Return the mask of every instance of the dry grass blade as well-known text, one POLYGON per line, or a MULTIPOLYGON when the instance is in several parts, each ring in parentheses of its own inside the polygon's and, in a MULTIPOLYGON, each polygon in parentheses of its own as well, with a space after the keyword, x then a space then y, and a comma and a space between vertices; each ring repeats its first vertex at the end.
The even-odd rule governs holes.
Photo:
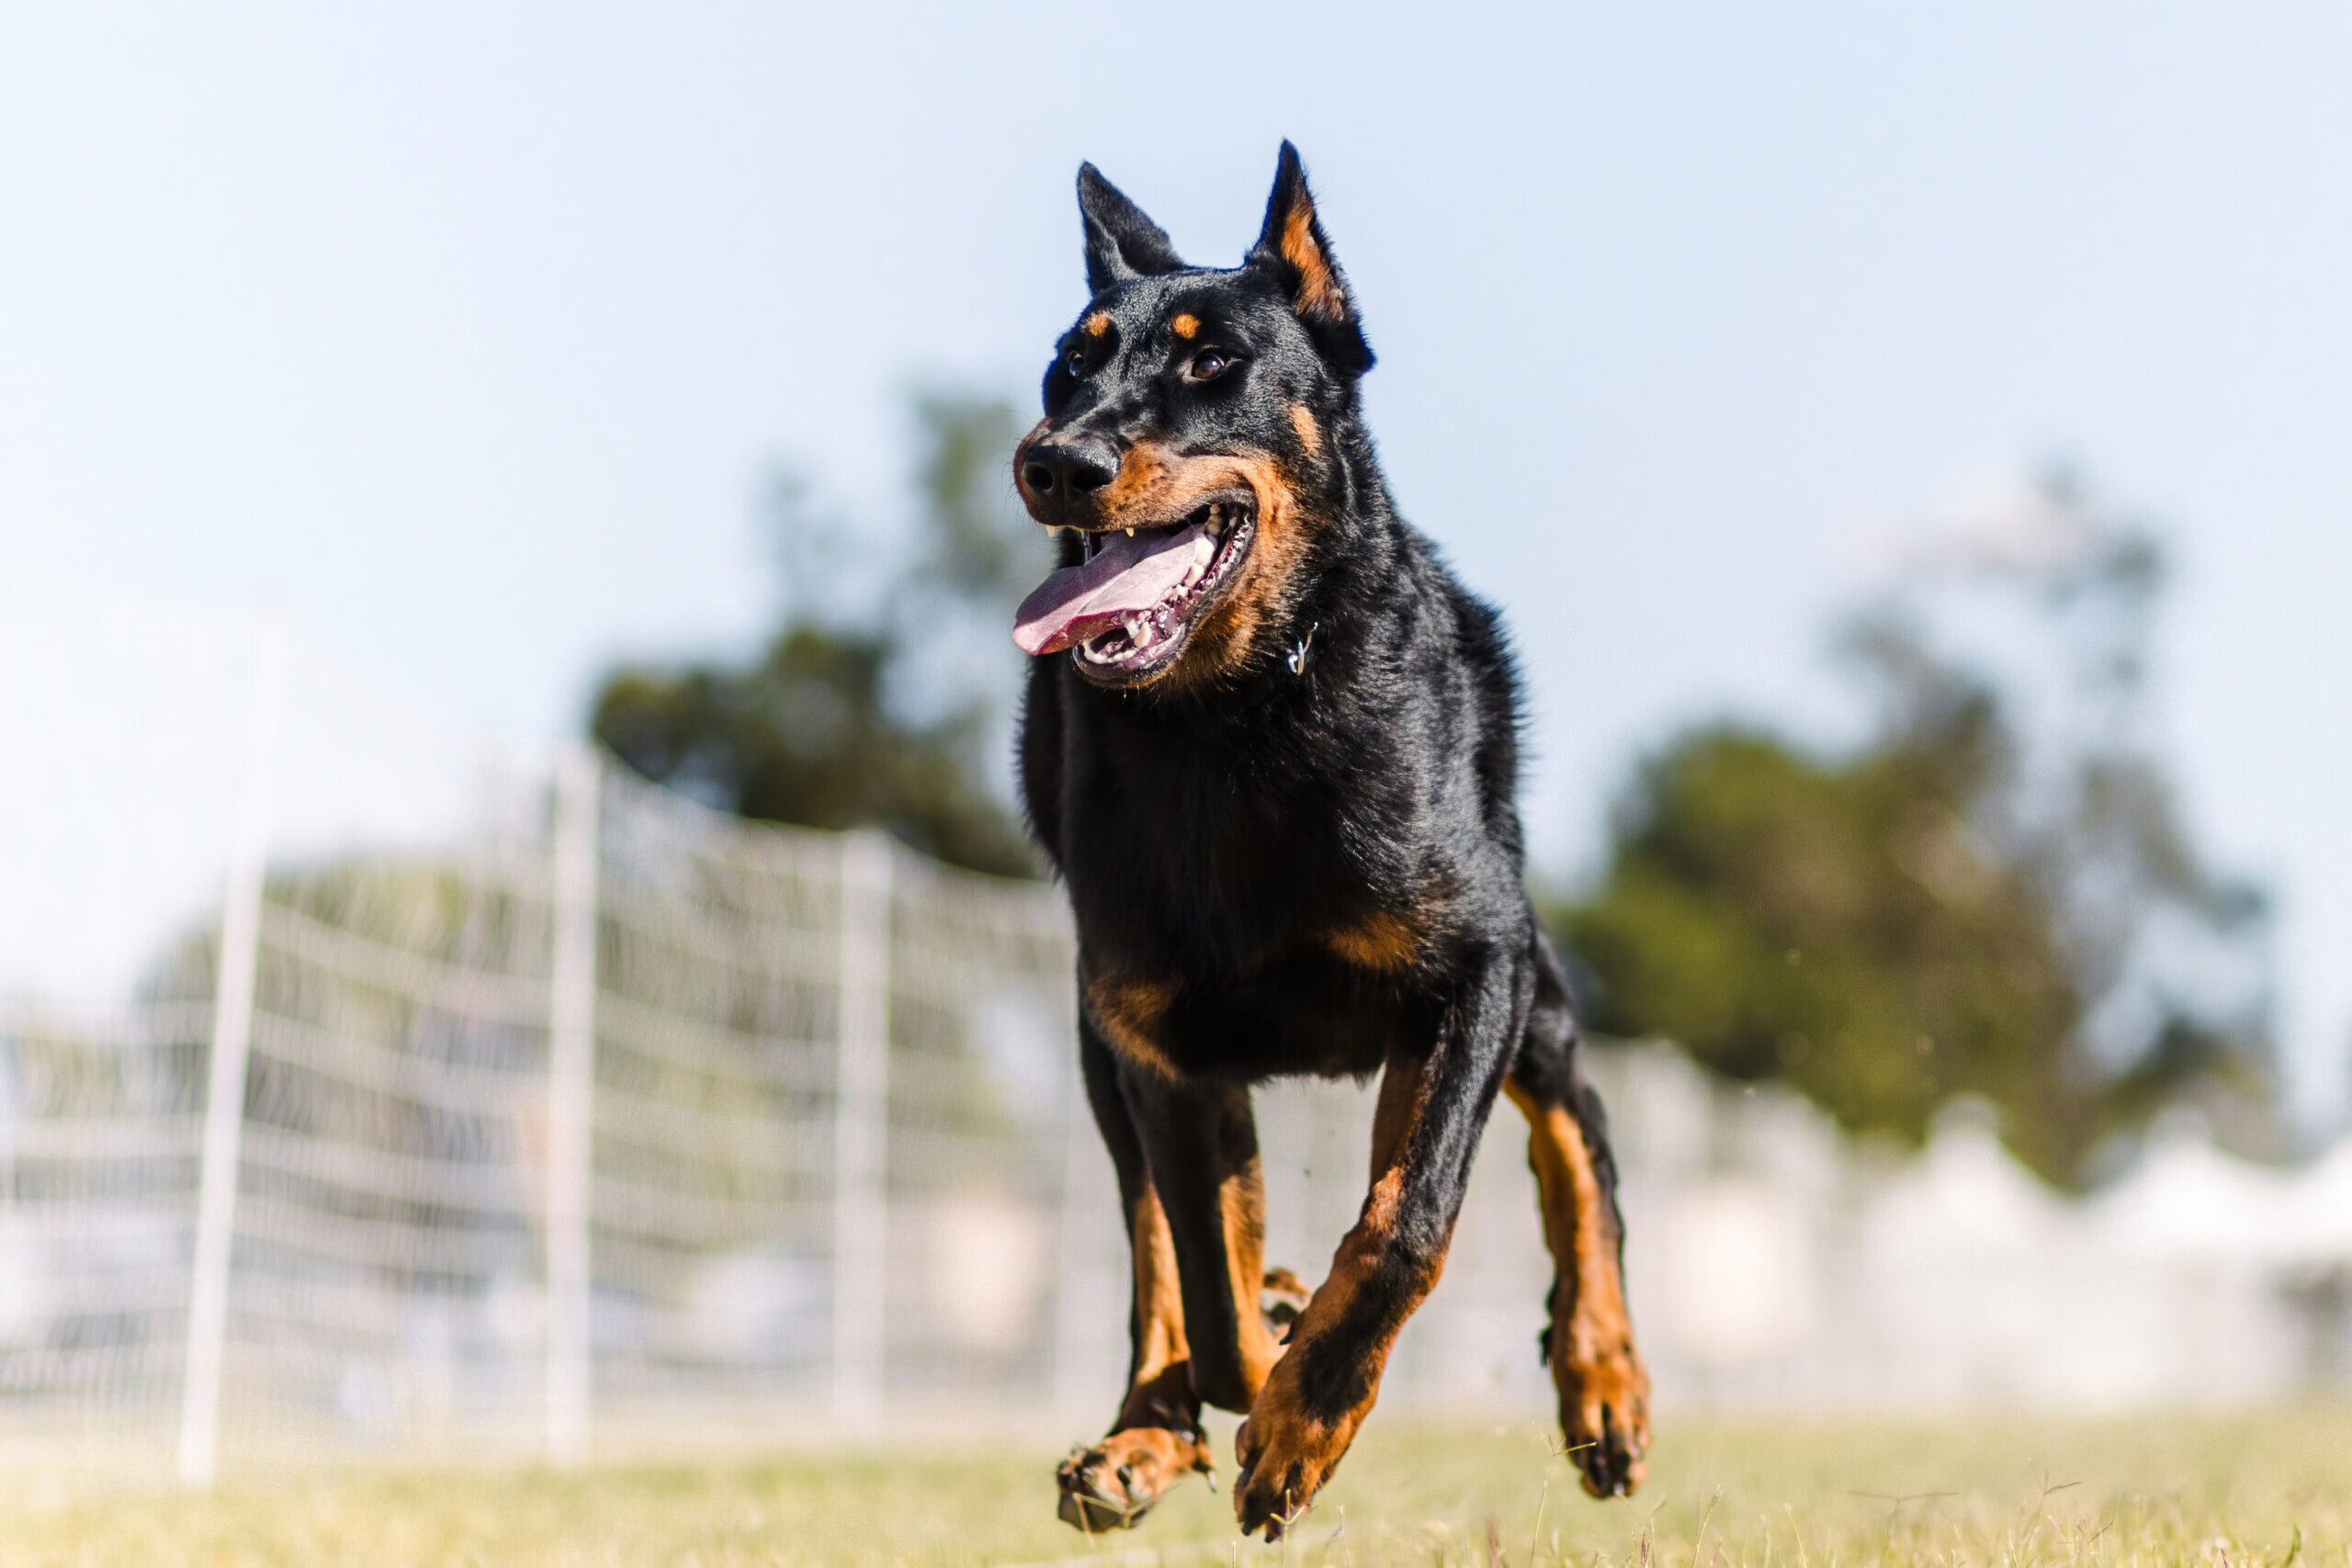
POLYGON ((0 1568, 306 1568, 323 1562, 365 1568, 480 1562, 505 1568, 655 1567, 1178 1568, 1192 1562, 1358 1568, 1746 1568, 1751 1564, 1953 1568, 1958 1564, 2283 1567, 2345 1561, 2352 1540, 2352 1409, 2308 1409, 2156 1421, 1675 1424, 1663 1434, 1642 1506, 1589 1503, 1541 1427, 1435 1430, 1374 1422, 1309 1519, 1281 1546, 1238 1543, 1227 1500, 1185 1486, 1125 1541, 1089 1540, 1054 1520, 1053 1453, 999 1444, 956 1451, 544 1472, 320 1472, 271 1482, 234 1480, 216 1496, 152 1495, 60 1504, 0 1493, 0 1568), (1549 1504, 1555 1484, 1574 1501, 1549 1504))

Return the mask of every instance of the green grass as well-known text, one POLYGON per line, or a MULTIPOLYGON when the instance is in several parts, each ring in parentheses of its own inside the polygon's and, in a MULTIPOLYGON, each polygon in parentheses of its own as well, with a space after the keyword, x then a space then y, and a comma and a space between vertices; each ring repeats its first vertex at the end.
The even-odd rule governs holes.
MULTIPOLYGON (((1951 1425, 1668 1421, 1641 1497, 1605 1505, 1586 1499, 1538 1427, 1432 1428, 1375 1419, 1317 1507, 1283 1547, 1241 1549, 1243 1564, 1576 1564, 1661 1568, 1741 1563, 1829 1568, 1856 1564, 2201 1563, 2231 1568, 2346 1563, 2352 1537, 2352 1410, 2303 1409, 2228 1416, 2151 1417, 2122 1421, 1976 1420, 1951 1425)), ((1236 1562, 1228 1500, 1193 1483, 1136 1532, 1091 1544, 1051 1518, 1053 1451, 998 1447, 971 1452, 790 1459, 680 1467, 623 1466, 579 1472, 339 1472, 228 1486, 212 1498, 168 1495, 49 1506, 0 1503, 0 1566, 441 1565, 1007 1564, 1089 1558, 1116 1548, 1163 1549, 1169 1563, 1236 1562)))

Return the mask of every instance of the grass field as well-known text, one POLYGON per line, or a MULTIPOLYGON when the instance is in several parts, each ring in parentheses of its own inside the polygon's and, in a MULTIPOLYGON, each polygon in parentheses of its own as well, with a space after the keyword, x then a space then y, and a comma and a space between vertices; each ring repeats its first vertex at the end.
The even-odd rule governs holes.
POLYGON ((2255 1415, 2082 1422, 1984 1420, 1941 1426, 1668 1422, 1656 1448, 1650 1483, 1632 1504, 1585 1499, 1538 1427, 1432 1428, 1374 1421, 1318 1506, 1283 1546, 1237 1548, 1226 1499, 1193 1483, 1133 1534, 1090 1543, 1051 1518, 1050 1451, 1008 1450, 593 1470, 582 1473, 397 1472, 230 1485, 214 1497, 153 1496, 62 1506, 0 1503, 0 1568, 56 1564, 202 1568, 431 1565, 1008 1564, 1069 1561, 1386 1565, 1787 1564, 1798 1568, 1863 1564, 2195 1563, 2267 1568, 2352 1562, 2352 1410, 2303 1409, 2255 1415))

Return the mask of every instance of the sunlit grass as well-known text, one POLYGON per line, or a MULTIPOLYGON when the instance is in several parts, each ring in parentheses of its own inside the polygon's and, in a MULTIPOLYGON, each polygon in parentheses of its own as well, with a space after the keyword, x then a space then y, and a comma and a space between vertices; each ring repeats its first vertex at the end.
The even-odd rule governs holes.
MULTIPOLYGON (((1241 1549, 1240 1562, 1296 1564, 1770 1565, 2194 1563, 2266 1568, 2346 1562, 2352 1534, 2352 1410, 2311 1410, 2106 1421, 1975 1420, 1955 1424, 1668 1422, 1659 1438, 1649 1487, 1633 1503, 1595 1504, 1585 1496, 1537 1427, 1436 1428, 1375 1420, 1320 1505, 1283 1547, 1241 1549)), ((1146 1549, 1134 1562, 1235 1562, 1228 1500, 1193 1483, 1136 1532, 1091 1544, 1052 1519, 1051 1450, 998 1447, 952 1453, 604 1468, 580 1472, 343 1472, 229 1484, 215 1497, 153 1496, 55 1506, 0 1504, 0 1568, 26 1565, 398 1565, 1026 1563, 1146 1549)))

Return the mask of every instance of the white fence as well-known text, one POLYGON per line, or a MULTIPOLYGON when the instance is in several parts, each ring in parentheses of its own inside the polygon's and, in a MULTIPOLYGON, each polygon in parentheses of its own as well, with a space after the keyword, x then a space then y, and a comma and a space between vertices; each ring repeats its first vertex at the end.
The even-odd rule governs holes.
MULTIPOLYGON (((549 767, 433 738, 311 656, 206 662, 136 627, 93 657, 145 679, 225 671, 216 724, 173 733, 169 798, 211 787, 219 829, 209 872, 159 923, 105 1005, 39 999, 107 987, 16 985, 0 1005, 0 1467, 190 1478, 288 1456, 556 1459, 799 1441, 954 1406, 989 1422, 1080 1437, 1111 1412, 1124 1367, 1127 1270, 1112 1179, 1075 1084, 1069 940, 1057 892, 943 869, 882 840, 743 824, 576 755, 549 767)), ((2292 1177, 2245 1170, 2177 1136, 2122 1188, 2086 1206, 2041 1192, 1964 1116, 1919 1160, 1847 1145, 1796 1102, 1710 1083, 1668 1051, 1596 1053, 1626 1177, 1632 1292, 1666 1415, 1708 1405, 2116 1404, 2278 1396, 2343 1378, 2352 1233, 2352 1153, 2292 1177)), ((1383 1404, 1539 1413, 1549 1398, 1534 1349, 1548 1272, 1515 1117, 1492 1129, 1442 1285, 1400 1344, 1383 1404)), ((1363 1089, 1316 1084, 1263 1092, 1272 1258, 1314 1279, 1362 1200, 1369 1117, 1363 1089)), ((20 855, 0 929, 38 948, 28 901, 72 924, 79 879, 205 861, 176 847, 127 854, 95 818, 20 855)), ((156 724, 113 724, 133 774, 156 724)), ((184 819, 159 809, 119 829, 188 837, 184 819)), ((73 825, 70 781, 33 837, 73 825)), ((144 881, 120 881, 124 932, 144 881)))
MULTIPOLYGON (((274 726, 263 701, 220 913, 198 915, 141 974, 132 1003, 90 1010, 13 1001, 0 1014, 0 1237, 12 1290, 0 1307, 0 1450, 51 1467, 72 1456, 208 1479, 220 1455, 330 1451, 534 1455, 786 1438, 943 1404, 1084 1424, 1112 1408, 1125 1359, 1125 1266, 1112 1179, 1075 1082, 1070 940, 1056 891, 953 872, 865 834, 841 837, 740 823, 577 755, 543 779, 511 773, 486 783, 470 829, 436 846, 273 861, 266 852, 274 726)), ((1359 1091, 1294 1092, 1269 1105, 1269 1138, 1310 1156, 1277 1162, 1272 1181, 1285 1212, 1317 1221, 1320 1254, 1352 1217, 1363 1178, 1359 1091)), ((1517 1226, 1527 1245, 1513 1343, 1532 1347, 1543 1282, 1531 1200, 1517 1226)))
POLYGON ((324 1443, 579 1455, 595 1422, 640 1444, 669 1425, 701 1438, 738 1420, 771 1436, 791 1419, 869 1416, 906 1388, 993 1402, 1052 1385, 1071 1178, 1068 937, 1048 895, 928 866, 878 840, 748 828, 585 762, 460 844, 232 874, 224 918, 190 928, 141 982, 136 1003, 98 1012, 14 1004, 0 1020, 0 1236, 13 1289, 0 1316, 0 1439, 31 1439, 50 1461, 74 1439, 114 1460, 176 1436, 180 1472, 209 1475, 216 1441, 270 1450, 324 1443))

